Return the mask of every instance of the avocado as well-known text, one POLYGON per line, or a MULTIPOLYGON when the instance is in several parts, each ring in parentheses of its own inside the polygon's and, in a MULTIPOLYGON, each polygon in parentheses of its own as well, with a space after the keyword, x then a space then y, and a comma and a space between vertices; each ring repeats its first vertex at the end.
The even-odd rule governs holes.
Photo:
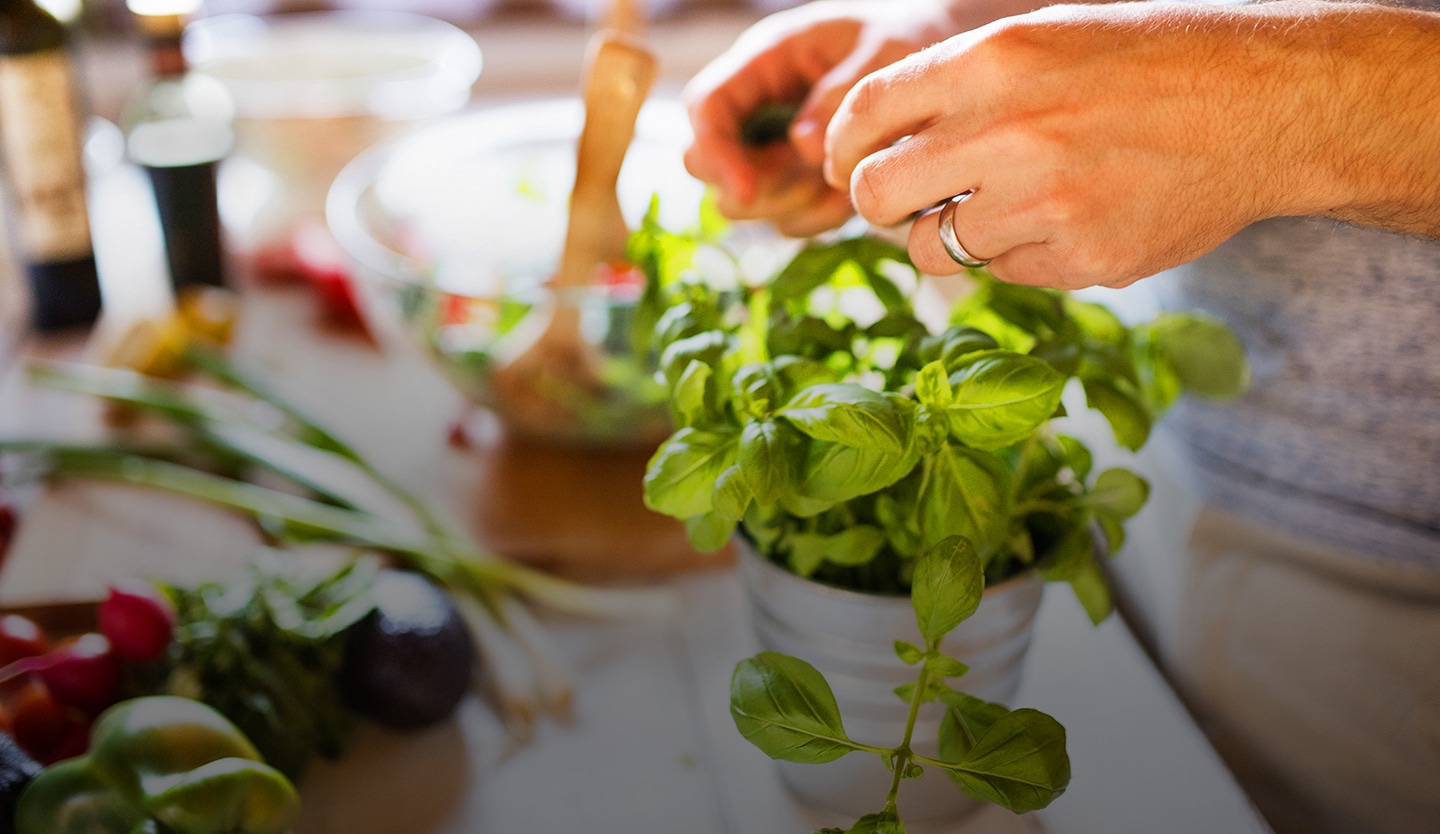
POLYGON ((342 695, 355 711, 381 724, 396 729, 417 729, 442 720, 453 712, 470 684, 475 653, 470 634, 448 594, 417 573, 387 570, 380 573, 371 591, 377 607, 349 631, 341 674, 342 695))

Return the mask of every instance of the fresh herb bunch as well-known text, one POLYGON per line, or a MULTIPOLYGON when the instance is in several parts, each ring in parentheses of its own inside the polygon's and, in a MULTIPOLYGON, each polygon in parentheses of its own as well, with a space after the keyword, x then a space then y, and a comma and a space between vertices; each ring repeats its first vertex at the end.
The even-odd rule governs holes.
POLYGON ((965 675, 966 664, 941 652, 942 639, 978 609, 985 586, 981 557, 967 541, 954 536, 935 545, 916 561, 911 599, 924 646, 896 641, 895 652, 906 664, 918 667, 916 682, 899 687, 895 693, 910 705, 901 743, 890 749, 859 743, 847 737, 834 693, 819 671, 803 660, 768 651, 739 663, 732 678, 730 713, 743 736, 772 758, 807 764, 825 764, 855 751, 879 755, 893 774, 883 810, 860 818, 849 830, 826 828, 816 834, 905 834, 896 807, 901 780, 921 777, 927 768, 942 771, 968 795, 1021 813, 1045 807, 1066 790, 1071 776, 1063 727, 1052 717, 1029 708, 1012 710, 951 688, 946 679, 965 675), (935 757, 922 756, 912 750, 913 732, 921 707, 938 700, 945 708, 935 757))
POLYGON ((1235 396, 1249 383, 1243 349, 1223 324, 1191 314, 1165 314, 1143 325, 1127 326, 1106 307, 1054 291, 1005 284, 971 270, 976 289, 953 309, 947 329, 934 334, 921 322, 906 291, 920 280, 903 249, 869 236, 808 245, 763 286, 719 290, 695 276, 687 261, 706 241, 695 232, 671 236, 651 215, 631 243, 658 305, 654 340, 678 429, 654 454, 644 480, 645 500, 653 510, 684 520, 694 545, 707 550, 721 547, 738 526, 762 553, 800 575, 863 592, 906 594, 920 553, 955 535, 976 545, 990 585, 1027 570, 1071 584, 1096 622, 1112 608, 1093 545, 1096 528, 1114 553, 1124 540, 1123 521, 1140 510, 1149 492, 1144 480, 1124 468, 1095 473, 1085 444, 1050 430, 1050 419, 1066 414, 1060 396, 1073 378, 1082 385, 1088 404, 1107 418, 1120 445, 1135 451, 1146 441, 1155 420, 1183 391, 1216 398, 1235 396))
POLYGON ((257 748, 266 762, 297 781, 315 755, 333 759, 342 754, 354 717, 341 698, 337 682, 344 655, 347 630, 375 608, 369 592, 379 568, 375 558, 357 558, 334 572, 305 576, 295 570, 294 561, 272 551, 261 551, 247 575, 237 581, 205 584, 192 589, 162 586, 177 611, 177 626, 165 665, 163 693, 205 702, 232 721, 257 748))

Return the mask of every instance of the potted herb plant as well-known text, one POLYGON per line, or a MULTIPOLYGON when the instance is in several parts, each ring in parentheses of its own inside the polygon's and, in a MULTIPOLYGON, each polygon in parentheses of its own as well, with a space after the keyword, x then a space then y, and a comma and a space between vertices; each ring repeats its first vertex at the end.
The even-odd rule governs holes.
POLYGON ((865 236, 807 245, 768 281, 723 287, 697 277, 696 265, 715 244, 714 224, 680 235, 660 229, 652 213, 631 241, 630 256, 649 276, 641 321, 655 323, 653 341, 678 427, 651 459, 644 483, 645 501, 654 510, 683 520, 696 547, 714 550, 735 539, 765 652, 739 663, 732 680, 732 713, 739 731, 780 764, 788 786, 810 802, 863 816, 850 832, 903 831, 899 811, 912 819, 957 813, 981 799, 1021 812, 1045 807, 1070 780, 1062 726, 1044 713, 1000 705, 1013 696, 1044 581, 1068 583, 1096 623, 1112 610, 1101 562, 1124 542, 1124 522, 1143 507, 1149 486, 1128 469, 1094 472, 1092 454, 1080 440, 1057 433, 1051 421, 1066 414, 1061 395, 1075 381, 1087 404, 1107 418, 1119 445, 1134 451, 1144 444, 1154 422, 1184 391, 1215 399, 1237 395, 1249 381, 1243 349, 1227 328, 1201 316, 1170 314, 1130 327, 1104 306, 1054 291, 1008 285, 972 270, 973 289, 940 323, 928 327, 911 301, 920 280, 902 248, 865 236), (942 771, 955 785, 933 778, 899 788, 927 771, 942 771))

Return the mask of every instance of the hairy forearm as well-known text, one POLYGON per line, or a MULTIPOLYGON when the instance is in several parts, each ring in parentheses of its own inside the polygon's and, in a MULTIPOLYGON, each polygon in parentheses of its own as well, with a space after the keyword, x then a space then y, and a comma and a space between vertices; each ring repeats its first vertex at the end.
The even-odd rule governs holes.
POLYGON ((1313 74, 1307 88, 1308 104, 1314 108, 1313 136, 1296 146, 1297 204, 1279 207, 1284 214, 1319 214, 1403 232, 1440 237, 1440 14, 1401 8, 1344 3, 1274 4, 1292 11, 1289 30, 1280 39, 1313 74))

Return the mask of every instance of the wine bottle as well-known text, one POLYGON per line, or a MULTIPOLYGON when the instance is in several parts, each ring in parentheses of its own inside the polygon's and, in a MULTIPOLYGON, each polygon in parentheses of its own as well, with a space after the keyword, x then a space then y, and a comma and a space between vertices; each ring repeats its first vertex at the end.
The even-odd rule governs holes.
POLYGON ((129 5, 147 39, 151 61, 152 80, 131 101, 121 119, 129 158, 147 172, 155 194, 172 285, 177 292, 194 285, 222 286, 225 282, 225 264, 217 196, 217 164, 233 147, 233 105, 225 88, 213 79, 189 72, 180 44, 187 15, 197 7, 195 0, 131 0, 129 5))
POLYGON ((31 290, 31 321, 38 330, 50 330, 93 323, 100 311, 101 296, 86 205, 85 176, 82 161, 82 121, 73 66, 66 47, 66 32, 61 23, 31 0, 0 0, 0 146, 12 208, 12 235, 31 290))

